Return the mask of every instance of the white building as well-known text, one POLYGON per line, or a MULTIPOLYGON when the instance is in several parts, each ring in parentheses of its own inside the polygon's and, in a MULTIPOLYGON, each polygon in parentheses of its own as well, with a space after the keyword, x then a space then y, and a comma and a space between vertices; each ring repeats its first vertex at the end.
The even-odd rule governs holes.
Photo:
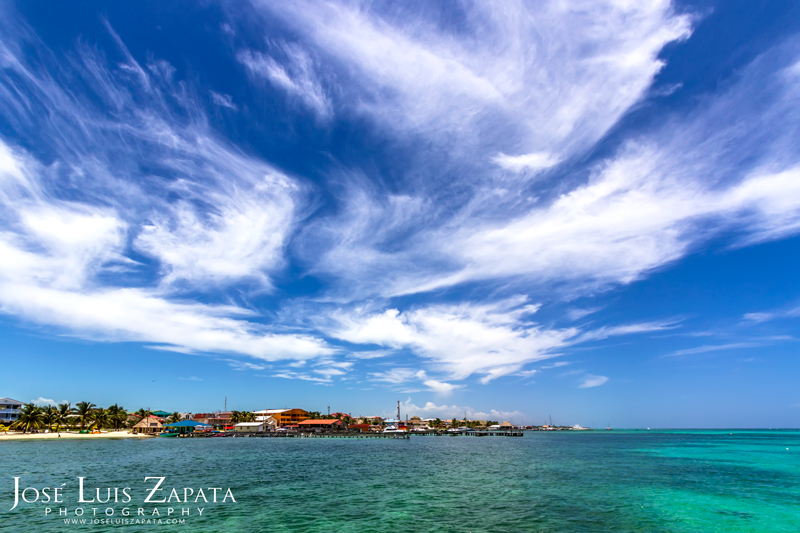
POLYGON ((3 425, 12 423, 18 419, 21 410, 24 403, 10 398, 0 398, 0 423, 5 424, 3 425))
POLYGON ((271 417, 267 417, 263 420, 254 422, 245 422, 234 424, 234 432, 258 432, 275 431, 277 428, 277 421, 271 417))

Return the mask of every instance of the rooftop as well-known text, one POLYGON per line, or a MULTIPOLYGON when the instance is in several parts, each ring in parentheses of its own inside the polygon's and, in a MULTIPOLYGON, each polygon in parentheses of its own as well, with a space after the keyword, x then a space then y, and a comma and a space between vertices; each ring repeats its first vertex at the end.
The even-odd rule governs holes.
POLYGON ((167 424, 167 427, 210 427, 209 425, 191 420, 183 420, 178 422, 167 424))
POLYGON ((342 421, 338 419, 319 419, 315 420, 311 419, 310 420, 306 420, 298 423, 298 425, 331 425, 342 421))
POLYGON ((24 405, 26 403, 21 401, 20 401, 9 398, 0 398, 0 403, 6 404, 7 403, 24 405))

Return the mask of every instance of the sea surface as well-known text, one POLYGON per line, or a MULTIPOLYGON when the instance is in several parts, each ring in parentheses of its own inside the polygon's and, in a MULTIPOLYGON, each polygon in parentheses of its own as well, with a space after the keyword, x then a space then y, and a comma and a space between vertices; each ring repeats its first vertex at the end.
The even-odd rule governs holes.
POLYGON ((413 437, 409 440, 252 438, 0 442, 0 531, 74 531, 139 530, 229 532, 247 531, 420 532, 436 531, 493 532, 520 531, 543 532, 645 531, 650 532, 800 532, 800 431, 691 430, 618 430, 586 432, 527 432, 523 438, 413 437), (176 497, 184 498, 183 488, 202 489, 210 502, 210 488, 219 487, 217 503, 172 502, 155 504, 142 502, 156 481, 144 482, 146 476, 164 477, 162 499, 176 487, 176 497), (14 476, 20 477, 21 488, 63 486, 64 504, 22 503, 13 511, 14 476), (130 487, 130 503, 77 503, 77 477, 85 477, 87 499, 99 487, 104 500, 108 489, 130 487), (236 501, 220 502, 227 487, 236 501), (83 517, 74 515, 77 507, 83 508, 83 517), (59 508, 66 509, 67 517, 57 515, 59 508), (88 523, 105 518, 112 523, 88 523), (83 518, 87 523, 64 523, 83 518), (111 507, 113 517, 102 516, 111 507), (185 523, 167 523, 177 517, 185 523), (136 517, 139 507, 146 515, 136 517))

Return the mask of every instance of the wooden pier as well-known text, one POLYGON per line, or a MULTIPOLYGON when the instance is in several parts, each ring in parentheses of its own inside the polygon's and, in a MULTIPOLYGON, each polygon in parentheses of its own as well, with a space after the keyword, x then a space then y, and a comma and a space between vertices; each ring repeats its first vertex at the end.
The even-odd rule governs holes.
POLYGON ((355 439, 409 439, 413 436, 454 437, 523 437, 524 433, 520 431, 485 431, 453 432, 432 430, 423 432, 389 433, 337 431, 303 432, 236 432, 228 431, 221 434, 210 435, 206 434, 193 434, 187 435, 196 438, 318 438, 355 439))
POLYGON ((524 433, 521 431, 490 431, 453 432, 442 431, 418 432, 411 433, 416 436, 441 436, 456 437, 460 436, 475 437, 523 437, 524 433))

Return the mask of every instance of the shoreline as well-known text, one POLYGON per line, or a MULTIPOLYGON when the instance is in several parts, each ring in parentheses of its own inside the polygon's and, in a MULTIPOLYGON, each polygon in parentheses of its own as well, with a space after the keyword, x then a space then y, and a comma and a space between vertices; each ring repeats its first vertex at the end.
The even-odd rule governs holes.
POLYGON ((0 433, 0 442, 6 440, 10 441, 29 440, 61 440, 65 439, 69 440, 94 439, 129 439, 152 438, 156 435, 133 434, 127 431, 111 431, 106 433, 94 434, 84 434, 63 432, 59 434, 55 432, 51 433, 24 434, 20 433, 0 433))

